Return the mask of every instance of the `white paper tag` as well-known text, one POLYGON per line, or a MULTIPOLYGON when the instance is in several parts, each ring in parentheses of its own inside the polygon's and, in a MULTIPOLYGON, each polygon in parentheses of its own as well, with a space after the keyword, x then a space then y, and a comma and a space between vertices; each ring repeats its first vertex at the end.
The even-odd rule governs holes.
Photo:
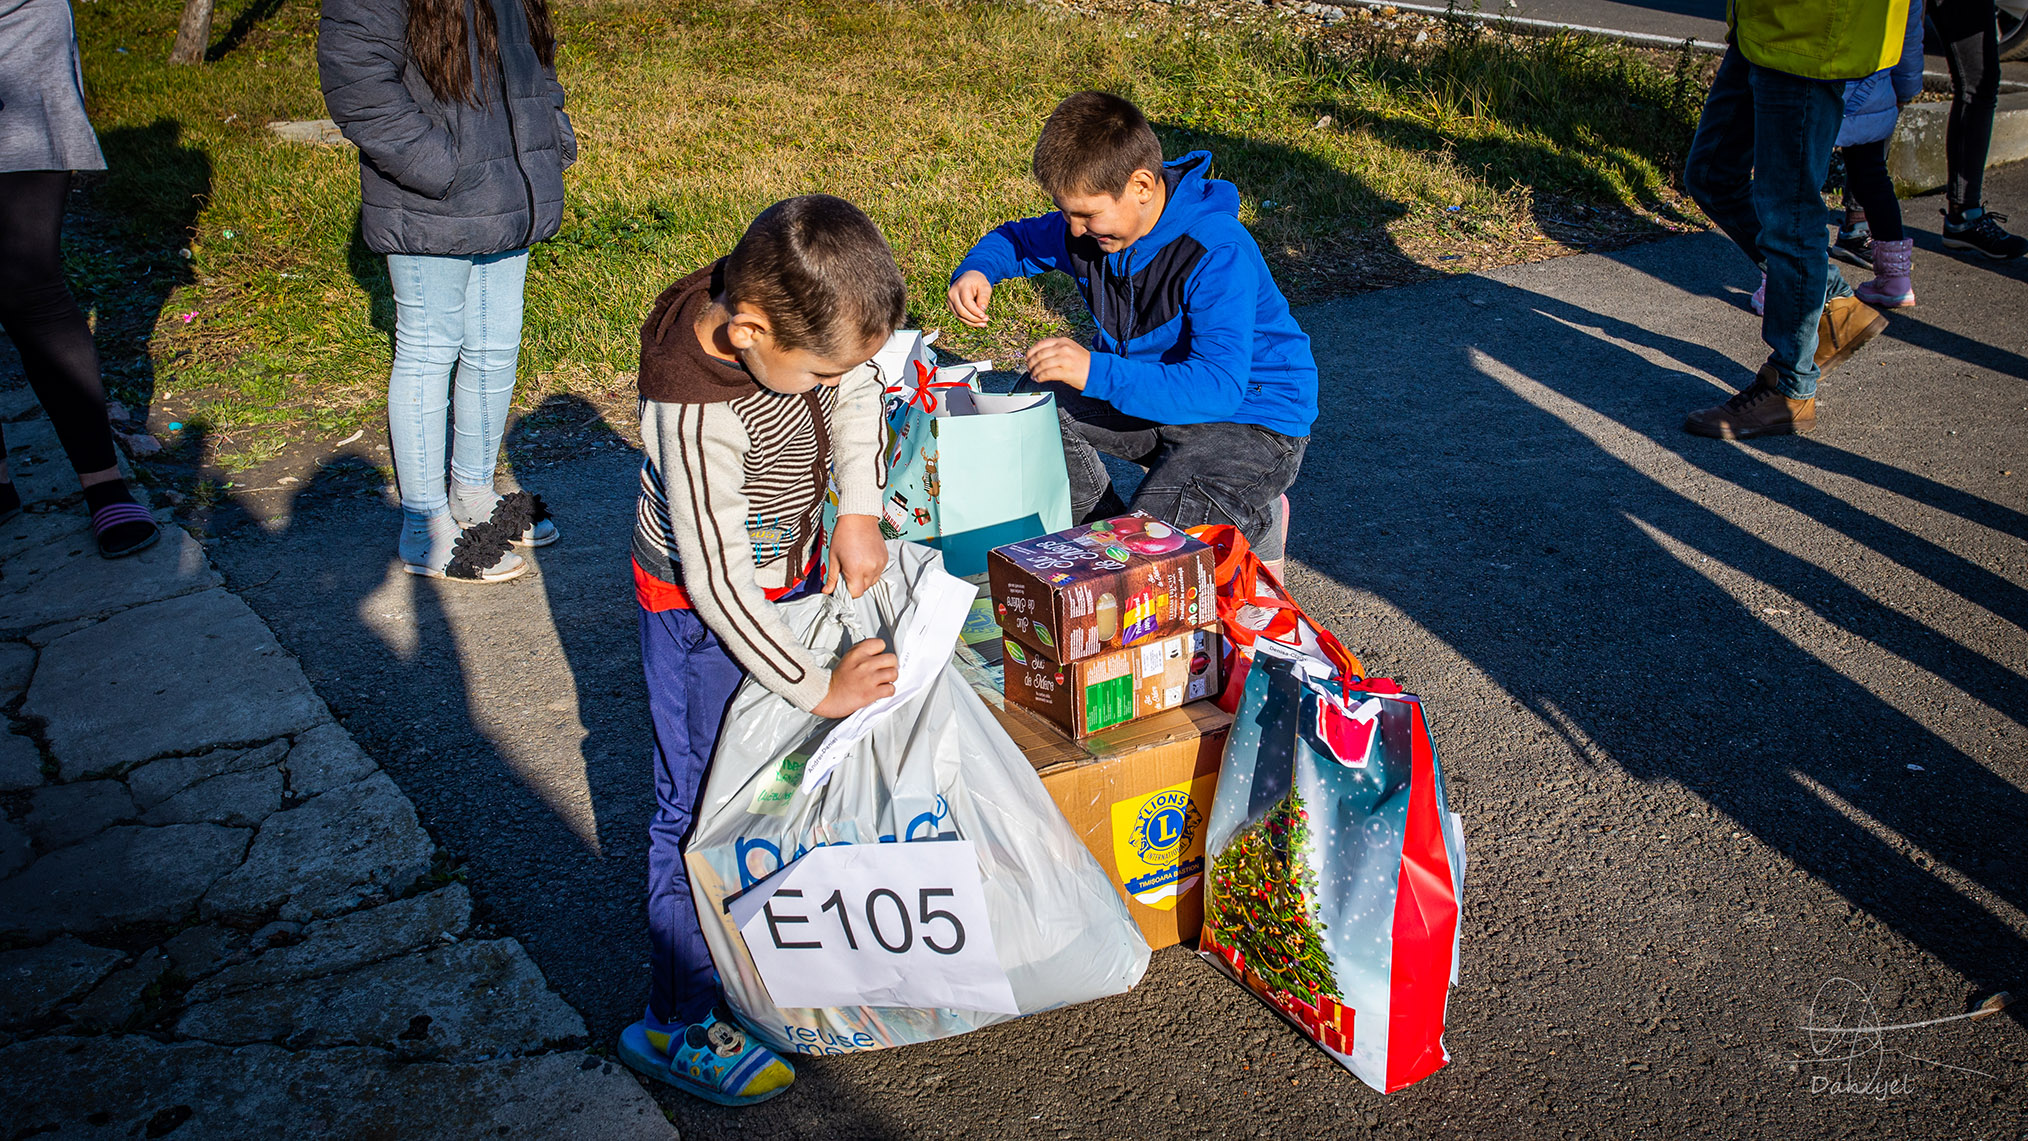
POLYGON ((973 845, 967 841, 821 846, 726 905, 774 1002, 784 1008, 874 1006, 1020 1013, 994 945, 973 845))
POLYGON ((923 692, 939 675, 955 651, 963 626, 979 590, 975 585, 934 568, 926 567, 915 588, 915 601, 907 628, 896 632, 899 662, 895 693, 848 716, 827 735, 803 773, 803 785, 813 791, 823 786, 854 744, 864 737, 879 721, 923 692))

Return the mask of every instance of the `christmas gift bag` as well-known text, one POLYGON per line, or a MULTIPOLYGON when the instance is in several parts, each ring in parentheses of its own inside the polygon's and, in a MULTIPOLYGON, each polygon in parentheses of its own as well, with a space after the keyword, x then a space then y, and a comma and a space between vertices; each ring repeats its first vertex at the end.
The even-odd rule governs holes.
POLYGON ((1447 809, 1443 778, 1420 701, 1385 679, 1351 679, 1280 643, 1262 640, 1257 649, 1228 741, 1206 834, 1211 861, 1199 954, 1254 992, 1359 1078, 1381 1092, 1392 1092, 1424 1077, 1449 1061, 1442 1037, 1448 988, 1456 979, 1459 910, 1465 861, 1460 820, 1447 809))
POLYGON ((1216 556, 1217 610, 1224 639, 1224 687, 1216 703, 1229 714, 1235 712, 1244 693, 1256 642, 1263 638, 1276 641, 1335 670, 1342 679, 1362 678, 1364 666, 1329 630, 1313 622, 1290 597, 1279 578, 1254 554, 1240 529, 1229 525, 1207 525, 1189 529, 1189 534, 1212 547, 1216 556))
POLYGON ((1028 761, 950 660, 976 588, 945 573, 938 553, 915 543, 890 542, 889 569, 862 597, 811 596, 780 605, 784 617, 807 646, 833 656, 863 637, 882 637, 901 658, 895 694, 838 722, 815 718, 749 679, 730 705, 685 857, 702 926, 728 1000, 746 1025, 779 1051, 854 1053, 959 1034, 1018 1016, 1124 992, 1145 972, 1150 951, 1105 873, 1055 806, 1028 761))
MULTIPOLYGON (((887 394, 881 530, 887 538, 918 540, 943 551, 948 572, 962 577, 985 573, 985 553, 994 547, 1070 527, 1069 485, 1053 395, 1044 394, 992 394, 975 391, 971 382, 989 361, 939 367, 929 346, 933 338, 906 329, 894 336, 873 363, 881 373, 887 394)), ((826 508, 826 528, 835 518, 835 489, 826 508)))

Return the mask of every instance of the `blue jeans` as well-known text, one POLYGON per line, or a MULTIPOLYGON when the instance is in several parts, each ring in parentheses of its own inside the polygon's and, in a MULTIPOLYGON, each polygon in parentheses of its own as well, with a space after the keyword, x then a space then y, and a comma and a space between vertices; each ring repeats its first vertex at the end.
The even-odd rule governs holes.
POLYGON ((1060 383, 1021 382, 1016 392, 1049 392, 1056 398, 1069 481, 1073 521, 1079 524, 1139 510, 1184 528, 1226 522, 1239 528, 1256 554, 1269 562, 1285 557, 1283 528, 1278 527, 1278 500, 1295 482, 1309 437, 1290 437, 1259 425, 1221 422, 1169 426, 1126 415, 1109 404, 1060 383), (1129 505, 1120 499, 1100 453, 1136 463, 1148 472, 1129 505))
POLYGON ((388 415, 391 448, 404 510, 425 517, 447 511, 446 466, 447 410, 454 425, 449 456, 451 476, 465 485, 490 488, 515 384, 521 332, 527 249, 477 257, 390 254, 387 258, 396 311, 395 354, 389 382, 388 415))
POLYGON ((1783 394, 1793 399, 1813 398, 1820 378, 1814 359, 1824 301, 1853 294, 1830 258, 1825 207, 1820 193, 1843 114, 1843 84, 1802 78, 1750 64, 1735 46, 1725 54, 1710 91, 1685 164, 1685 188, 1702 209, 1768 277, 1762 331, 1783 394))

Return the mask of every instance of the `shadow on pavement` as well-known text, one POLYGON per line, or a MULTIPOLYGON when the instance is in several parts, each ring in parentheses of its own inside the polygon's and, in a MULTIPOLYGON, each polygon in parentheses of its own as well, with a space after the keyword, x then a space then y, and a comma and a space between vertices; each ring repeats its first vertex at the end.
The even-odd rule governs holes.
MULTIPOLYGON (((2028 607, 2022 587, 1961 554, 1802 478, 1798 466, 1846 475, 2018 537, 2020 513, 1817 438, 1776 438, 1739 446, 1684 435, 1679 419, 1751 379, 1748 367, 1698 345, 1494 279, 1460 284, 1465 317, 1449 329, 1432 323, 1416 368, 1439 383, 1409 386, 1384 362, 1328 370, 1321 420, 1293 498, 1297 520, 1343 516, 1359 521, 1330 541, 1292 542, 1294 555, 1337 583, 1382 597, 1557 731, 1577 754, 1651 784, 1680 783, 1894 933, 1970 980, 1969 1002, 2021 980, 2028 967, 2023 931, 1964 890, 1973 884, 2015 909, 2028 908, 2018 837, 2028 818, 2028 796, 1964 747, 1997 719, 2009 733, 2028 723, 2028 692, 2019 660, 1981 644, 1985 636, 2017 650, 2028 607), (1985 629, 1881 599, 1877 566, 1862 586, 1847 563, 1870 556, 1993 615, 1985 629), (1865 641, 1965 696, 1938 710, 1844 656, 1865 641), (1827 554, 1796 533, 1813 523, 1833 531, 1827 554), (1738 520, 1757 513, 1771 526, 1750 529, 1738 520)), ((1319 359, 1367 362, 1400 346, 1359 341, 1351 326, 1318 338, 1319 359)), ((1672 284, 1710 296, 1751 271, 1719 238, 1707 279, 1672 284)), ((1898 317, 1892 337, 1950 355, 1925 324, 1898 317)), ((1634 268, 1669 263, 1667 242, 1615 256, 1634 268)), ((1980 364, 2015 376, 2018 356, 1982 346, 1980 364)), ((1867 363, 1860 357, 1826 383, 1827 395, 1858 410, 1839 388, 1867 363)), ((1364 652, 1357 627, 1340 632, 1364 652)))
MULTIPOLYGON (((378 471, 355 457, 329 462, 283 506, 264 505, 261 516, 281 522, 265 535, 247 524, 218 545, 229 584, 270 621, 336 715, 415 803, 424 826, 459 863, 484 924, 520 938, 553 987, 586 1017, 594 1050, 605 1049, 646 1004, 645 840, 653 803, 650 731, 640 671, 632 581, 627 556, 640 456, 587 400, 559 395, 510 425, 504 456, 519 483, 544 496, 556 515, 561 541, 532 553, 533 570, 508 584, 478 585, 410 576, 394 557, 399 518, 378 471), (566 435, 573 442, 562 456, 544 440, 566 435)), ((831 1136, 888 1137, 897 1133, 844 1070, 818 1063, 799 1065, 800 1096, 734 1113, 652 1086, 684 1129, 716 1134, 728 1123, 806 1136, 820 1119, 831 1136)))

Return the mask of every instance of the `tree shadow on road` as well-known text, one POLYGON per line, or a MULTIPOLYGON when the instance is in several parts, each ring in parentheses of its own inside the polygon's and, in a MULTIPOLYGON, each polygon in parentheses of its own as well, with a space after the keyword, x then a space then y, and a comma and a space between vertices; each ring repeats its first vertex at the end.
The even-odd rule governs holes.
MULTIPOLYGON (((2024 977, 2028 937, 1966 890, 1972 884, 2016 911, 2028 907, 2028 876, 2016 839, 2028 816, 2028 796, 1966 748, 2028 726, 2028 694, 2019 659, 1989 647, 2018 644, 2028 605, 2023 589, 1959 553, 1809 484, 1787 470, 1794 462, 1851 474, 2017 534, 2020 514, 1963 492, 1926 498, 1929 481, 1819 440, 1779 438, 1742 447, 1683 435, 1679 419, 1750 377, 1749 366, 1666 334, 1499 281, 1477 279, 1415 290, 1430 338, 1420 346, 1360 341, 1355 320, 1317 338, 1326 378, 1324 406, 1296 492, 1296 557, 1339 584, 1377 595, 1441 640, 1563 739, 1584 766, 1615 766, 1649 785, 1682 785, 1858 910, 1966 978, 1974 1000, 2024 977), (1793 545, 1793 525, 1751 530, 1738 519, 1749 512, 1799 516, 1831 530, 1834 542, 1870 553, 2006 620, 1988 632, 1888 605, 1793 545), (1916 705, 1895 679, 1848 656, 1867 641, 1973 699, 1969 710, 1953 695, 1949 714, 1916 705), (1329 542, 1303 541, 1303 517, 1357 520, 1329 542), (1403 385, 1398 362, 1411 354, 1432 385, 1403 385), (1768 504, 1741 506, 1744 491, 1768 504)), ((1565 855, 1590 842, 1580 832, 1630 824, 1590 803, 1563 812, 1565 855)), ((1720 895, 1739 873, 1728 859, 1708 869, 1720 895)), ((1647 246, 1617 257, 1639 269, 1668 251, 1647 246)), ((1715 281, 1676 283, 1691 293, 1720 294, 1715 281)), ((1364 649, 1361 629, 1340 627, 1350 646, 1364 649)))

